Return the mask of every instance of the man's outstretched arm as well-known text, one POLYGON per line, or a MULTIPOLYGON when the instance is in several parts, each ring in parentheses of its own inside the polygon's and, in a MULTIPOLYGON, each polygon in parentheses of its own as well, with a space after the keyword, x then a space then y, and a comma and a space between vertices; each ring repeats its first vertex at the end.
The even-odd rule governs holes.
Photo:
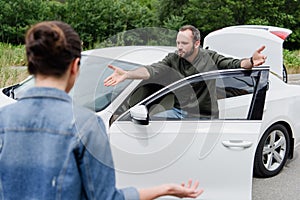
POLYGON ((148 71, 145 67, 140 67, 134 70, 130 71, 126 71, 118 67, 116 67, 112 65, 108 65, 108 67, 115 71, 108 77, 104 80, 104 85, 107 86, 114 86, 123 81, 127 79, 145 79, 143 80, 149 79, 150 75, 148 71))

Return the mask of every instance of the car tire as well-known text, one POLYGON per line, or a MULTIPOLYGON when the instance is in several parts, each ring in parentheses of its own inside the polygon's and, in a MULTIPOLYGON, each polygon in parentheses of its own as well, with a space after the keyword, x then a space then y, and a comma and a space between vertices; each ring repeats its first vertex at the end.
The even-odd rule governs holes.
POLYGON ((264 134, 259 143, 255 154, 254 167, 254 177, 266 178, 271 177, 277 175, 281 171, 285 164, 289 155, 290 143, 289 135, 287 130, 284 126, 280 124, 276 124, 269 128, 264 134))

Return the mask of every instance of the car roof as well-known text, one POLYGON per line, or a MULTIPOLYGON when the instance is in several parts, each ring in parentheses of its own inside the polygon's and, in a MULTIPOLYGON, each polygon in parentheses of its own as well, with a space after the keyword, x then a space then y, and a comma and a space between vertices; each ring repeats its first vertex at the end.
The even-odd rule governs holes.
POLYGON ((255 50, 259 48, 263 45, 267 46, 262 53, 267 56, 266 65, 270 66, 270 71, 271 71, 282 78, 283 66, 283 43, 288 36, 293 32, 288 29, 271 26, 249 25, 241 25, 239 26, 233 26, 224 28, 213 32, 209 34, 204 38, 204 42, 203 47, 216 51, 221 54, 228 56, 232 56, 238 58, 247 58, 251 57, 255 50))
POLYGON ((155 62, 157 62, 163 59, 168 53, 176 51, 176 47, 168 46, 118 46, 116 47, 112 47, 96 49, 85 51, 81 54, 84 55, 90 55, 94 56, 107 58, 111 59, 115 59, 127 62, 135 63, 143 65, 149 65, 155 62))

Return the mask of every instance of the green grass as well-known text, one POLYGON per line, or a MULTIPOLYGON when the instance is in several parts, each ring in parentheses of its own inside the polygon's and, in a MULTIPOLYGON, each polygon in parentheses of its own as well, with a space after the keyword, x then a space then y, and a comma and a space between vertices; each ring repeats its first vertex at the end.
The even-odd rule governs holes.
POLYGON ((292 51, 284 50, 283 54, 284 58, 284 63, 286 67, 289 74, 300 73, 300 50, 292 51))
MULTIPOLYGON (((0 43, 0 53, 1 51, 0 58, 0 88, 6 86, 11 85, 25 79, 28 75, 27 70, 19 66, 26 66, 25 49, 24 45, 15 46, 8 44, 0 43)), ((284 50, 283 55, 284 53, 284 63, 286 67, 289 74, 300 73, 300 50, 292 51, 284 50)))
POLYGON ((21 66, 26 66, 25 55, 25 50, 24 45, 15 46, 8 44, 0 43, 0 53, 1 51, 0 58, 0 88, 4 86, 10 85, 18 82, 28 76, 27 71, 24 67, 18 67, 21 66))

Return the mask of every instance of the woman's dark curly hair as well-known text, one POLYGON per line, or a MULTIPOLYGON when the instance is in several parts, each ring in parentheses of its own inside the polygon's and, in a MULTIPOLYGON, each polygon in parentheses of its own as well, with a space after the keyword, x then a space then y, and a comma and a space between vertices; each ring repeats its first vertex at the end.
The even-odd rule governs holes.
POLYGON ((47 75, 51 75, 59 77, 63 75, 66 71, 73 60, 81 57, 81 41, 79 36, 70 25, 60 21, 44 21, 46 22, 41 22, 33 26, 27 31, 25 40, 26 44, 26 53, 28 64, 28 72, 33 75, 38 74, 47 75))

